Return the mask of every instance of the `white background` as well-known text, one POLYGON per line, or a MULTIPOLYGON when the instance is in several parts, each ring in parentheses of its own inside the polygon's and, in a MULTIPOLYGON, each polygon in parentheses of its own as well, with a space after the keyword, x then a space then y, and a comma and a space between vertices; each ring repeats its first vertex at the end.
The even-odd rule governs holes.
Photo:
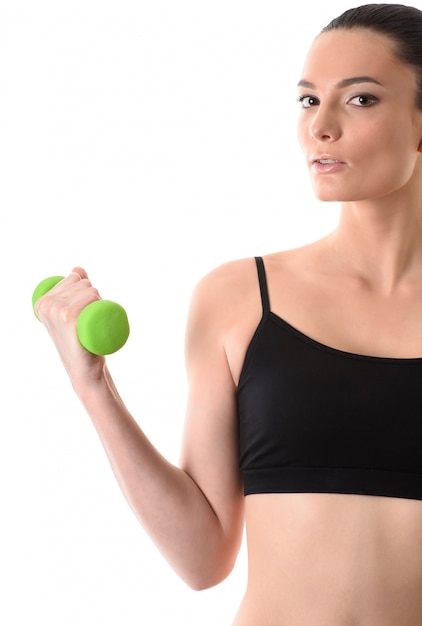
POLYGON ((31 312, 31 294, 38 281, 52 274, 68 274, 74 265, 84 265, 103 296, 124 304, 131 322, 131 336, 125 347, 108 360, 122 397, 161 453, 177 463, 186 389, 183 359, 183 338, 190 293, 199 278, 221 262, 303 244, 329 232, 337 219, 337 206, 318 203, 312 196, 305 165, 296 143, 296 85, 310 41, 330 19, 353 5, 342 0, 315 3, 235 0, 124 0, 0 1, 0 207, 2 394, 0 453, 1 506, 0 563, 2 578, 0 623, 11 626, 36 623, 45 626, 230 625, 246 584, 246 556, 244 546, 233 574, 215 589, 197 593, 187 588, 172 571, 137 522, 119 490, 92 425, 75 398, 48 335, 31 312))

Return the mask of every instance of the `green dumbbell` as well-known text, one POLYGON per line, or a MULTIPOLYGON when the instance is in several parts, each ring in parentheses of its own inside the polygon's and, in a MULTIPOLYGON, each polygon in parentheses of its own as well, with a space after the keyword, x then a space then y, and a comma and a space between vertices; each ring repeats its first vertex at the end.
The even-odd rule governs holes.
MULTIPOLYGON (((97 355, 106 355, 114 353, 126 343, 130 332, 128 318, 126 312, 122 306, 110 300, 98 300, 87 305, 80 313, 77 320, 77 332, 80 343, 87 351, 97 355)), ((38 299, 45 294, 64 278, 63 276, 53 276, 45 279, 38 284, 32 295, 32 305, 36 318, 35 304, 38 299)))

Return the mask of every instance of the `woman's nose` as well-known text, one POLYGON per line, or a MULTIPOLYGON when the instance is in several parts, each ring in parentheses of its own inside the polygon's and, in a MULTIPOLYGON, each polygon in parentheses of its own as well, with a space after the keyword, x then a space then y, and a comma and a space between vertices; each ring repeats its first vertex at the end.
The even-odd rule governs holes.
POLYGON ((311 137, 319 141, 324 141, 328 142, 337 140, 341 134, 341 129, 339 121, 335 115, 334 111, 324 108, 320 105, 315 111, 314 116, 310 124, 309 130, 311 137))

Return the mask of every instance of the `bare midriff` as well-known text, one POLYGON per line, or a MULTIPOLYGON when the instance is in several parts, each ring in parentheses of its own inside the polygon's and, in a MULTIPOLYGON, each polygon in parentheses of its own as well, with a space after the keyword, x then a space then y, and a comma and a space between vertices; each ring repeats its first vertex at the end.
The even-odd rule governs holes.
POLYGON ((422 501, 394 498, 354 495, 322 494, 260 494, 246 496, 246 522, 249 568, 247 591, 232 626, 422 626, 422 501))

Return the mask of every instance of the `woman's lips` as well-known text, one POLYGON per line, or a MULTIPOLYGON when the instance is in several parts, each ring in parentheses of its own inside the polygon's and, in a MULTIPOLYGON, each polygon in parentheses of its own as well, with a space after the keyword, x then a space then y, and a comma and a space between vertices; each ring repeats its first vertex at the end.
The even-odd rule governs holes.
POLYGON ((331 157, 319 157, 312 160, 312 169, 318 173, 330 173, 339 171, 345 167, 346 163, 338 159, 331 157))

